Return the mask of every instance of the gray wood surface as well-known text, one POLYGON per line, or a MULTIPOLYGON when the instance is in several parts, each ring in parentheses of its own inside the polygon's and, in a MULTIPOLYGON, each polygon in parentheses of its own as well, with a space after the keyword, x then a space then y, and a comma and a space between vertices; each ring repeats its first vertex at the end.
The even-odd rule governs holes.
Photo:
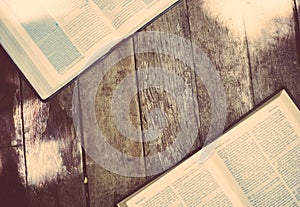
MULTIPOLYGON (((224 118, 226 130, 248 112, 272 94, 283 88, 288 90, 299 107, 300 105, 300 63, 299 0, 277 0, 272 2, 256 0, 228 1, 206 0, 181 0, 176 5, 142 29, 136 35, 121 43, 103 59, 96 62, 74 82, 46 101, 41 101, 3 49, 0 51, 0 199, 5 206, 17 206, 21 203, 25 206, 69 206, 106 207, 115 206, 121 200, 181 160, 202 147, 210 133, 209 128, 215 114, 218 121, 213 121, 211 129, 217 129, 224 118), (196 139, 189 139, 181 121, 183 117, 181 109, 188 118, 196 123, 196 139), (222 96, 210 97, 210 89, 217 92, 220 81, 224 89, 226 101, 220 103, 222 96), (222 117, 222 107, 226 105, 226 116, 222 117), (135 130, 121 127, 130 123, 135 130), (211 107, 218 102, 216 111, 211 107), (184 136, 177 137, 182 129, 184 136), (174 96, 171 91, 181 91, 174 96), (189 92, 191 92, 195 100, 190 99, 189 92), (169 148, 171 153, 164 154, 169 148), (100 149, 100 154, 93 153, 100 149), (154 83, 161 84, 158 88, 154 83), (197 73, 199 67, 202 73, 197 73), (185 138, 182 142, 175 142, 185 138)), ((218 136, 215 131, 212 136, 218 136)))
MULTIPOLYGON (((82 134, 86 152, 86 167, 88 179, 90 206, 115 206, 116 202, 146 182, 144 177, 130 177, 121 175, 117 173, 119 169, 126 168, 126 163, 123 165, 114 165, 113 161, 119 159, 115 153, 95 155, 93 147, 98 144, 97 139, 101 139, 101 137, 92 137, 91 132, 95 130, 95 126, 90 124, 91 116, 96 116, 96 121, 103 136, 102 139, 104 140, 116 150, 134 157, 143 157, 142 135, 138 134, 138 139, 135 143, 120 133, 116 127, 116 123, 113 119, 111 108, 114 92, 116 88, 124 78, 135 71, 135 64, 133 56, 129 56, 115 64, 115 59, 121 58, 124 53, 132 53, 133 49, 131 38, 117 49, 111 53, 102 61, 97 63, 78 79, 78 91, 80 98, 81 115, 82 119, 82 134), (95 114, 89 115, 86 100, 93 102, 92 107, 95 107, 95 114), (86 96, 94 88, 96 84, 96 92, 92 99, 86 96), (103 165, 111 167, 110 172, 98 163, 104 163, 103 165), (108 68, 106 74, 103 68, 108 68), (102 77, 100 84, 98 77, 102 77), (100 192, 95 189, 102 189, 100 192)), ((139 106, 136 96, 130 104, 130 119, 135 127, 139 127, 140 123, 139 106)), ((146 167, 142 164, 130 169, 128 173, 132 175, 135 170, 144 174, 146 167)), ((136 81, 134 77, 129 80, 131 85, 136 89, 136 81)), ((122 121, 124 117, 117 117, 117 120, 122 121)), ((125 97, 127 95, 125 90, 125 97)), ((119 110, 117 107, 115 110, 119 110)))
MULTIPOLYGON (((187 155, 191 149, 199 148, 201 143, 197 136, 188 136, 190 131, 184 129, 180 122, 185 117, 180 113, 185 113, 185 116, 198 122, 196 114, 198 108, 193 105, 180 106, 178 101, 183 100, 190 103, 188 90, 196 91, 195 79, 191 65, 186 63, 193 63, 193 57, 187 54, 192 54, 191 45, 185 43, 179 38, 190 39, 188 19, 185 1, 180 1, 173 9, 159 18, 134 37, 135 58, 137 73, 140 74, 137 78, 138 82, 139 98, 141 114, 141 125, 144 132, 143 137, 144 143, 145 159, 147 175, 151 176, 164 171, 171 167, 187 155), (176 139, 183 139, 179 135, 181 130, 186 136, 186 140, 181 143, 175 144, 176 139), (186 84, 186 88, 180 86, 174 77, 180 77, 186 84), (146 133, 153 128, 157 133, 146 133), (171 51, 176 51, 177 57, 172 56, 171 51), (171 93, 179 90, 177 97, 171 93), (162 154, 168 149, 170 149, 170 153, 162 154), (174 35, 174 39, 170 40, 169 35, 174 35), (148 73, 142 73, 146 70, 151 71, 148 73), (154 69, 160 71, 155 74, 154 69), (157 157, 151 160, 150 156, 157 157)), ((194 129, 198 131, 198 126, 194 129)))

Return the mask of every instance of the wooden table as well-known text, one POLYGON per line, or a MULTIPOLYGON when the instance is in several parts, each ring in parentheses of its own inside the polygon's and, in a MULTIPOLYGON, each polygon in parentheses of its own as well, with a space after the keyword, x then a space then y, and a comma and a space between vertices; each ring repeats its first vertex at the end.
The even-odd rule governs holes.
MULTIPOLYGON (((74 123, 82 122, 81 117, 74 119, 74 111, 80 110, 80 106, 74 104, 74 97, 85 98, 76 93, 84 89, 80 77, 47 101, 41 101, 3 49, 1 48, 0 55, 0 206, 100 206, 107 207, 116 205, 116 203, 157 176, 147 172, 148 162, 135 167, 145 169, 145 175, 136 177, 119 175, 117 163, 109 163, 116 172, 106 169, 94 160, 81 146, 82 140, 88 140, 80 136, 89 134, 86 127, 78 130, 74 123)), ((206 0, 181 0, 178 4, 140 31, 158 31, 181 37, 202 50, 208 56, 215 68, 215 72, 220 76, 226 96, 227 115, 224 129, 229 128, 241 117, 272 94, 284 87, 288 90, 299 107, 300 105, 300 59, 299 0, 278 0, 266 1, 256 0, 228 1, 206 0)), ((163 89, 152 87, 141 90, 135 95, 130 103, 130 120, 134 126, 146 129, 155 124, 156 120, 147 115, 152 108, 160 108, 164 111, 167 124, 162 134, 156 140, 149 142, 142 142, 143 136, 138 141, 132 141, 118 131, 112 120, 111 107, 114 91, 124 78, 136 71, 151 67, 167 69, 183 79, 197 97, 198 103, 197 111, 199 124, 198 135, 187 156, 201 148, 207 135, 211 116, 211 102, 205 84, 193 69, 193 66, 185 64, 183 60, 159 53, 159 47, 168 48, 171 41, 162 36, 144 41, 134 36, 121 44, 103 60, 96 63, 88 70, 99 70, 110 67, 97 88, 97 95, 94 102, 96 115, 99 127, 105 136, 106 141, 117 150, 125 154, 137 157, 145 157, 163 152, 168 145, 172 144, 180 127, 178 107, 174 98, 163 89), (146 53, 135 53, 139 48, 148 46, 158 46, 156 51, 146 53), (116 64, 111 63, 127 51, 133 51, 136 55, 127 57, 116 64)), ((182 49, 180 45, 168 50, 175 50, 182 58, 193 57, 193 53, 182 49)), ((159 166, 176 159, 177 153, 163 157, 155 163, 159 166)), ((143 82, 137 78, 130 83, 140 90, 143 82)), ((171 81, 170 85, 178 84, 171 81)))

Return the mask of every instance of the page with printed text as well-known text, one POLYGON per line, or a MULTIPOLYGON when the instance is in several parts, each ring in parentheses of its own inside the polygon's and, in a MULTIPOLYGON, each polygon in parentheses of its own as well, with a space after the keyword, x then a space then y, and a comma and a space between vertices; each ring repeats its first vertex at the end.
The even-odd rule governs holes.
POLYGON ((131 196, 119 203, 120 207, 157 207, 162 205, 172 207, 195 207, 199 206, 212 207, 257 206, 271 207, 276 206, 300 206, 300 119, 300 114, 299 110, 289 97, 285 90, 276 95, 211 144, 198 152, 173 169, 149 184, 131 196), (201 153, 210 153, 209 159, 202 161, 201 159, 201 153), (206 150, 210 146, 212 150, 206 150))
POLYGON ((31 0, 27 1, 13 0, 0 0, 0 39, 2 47, 6 50, 16 64, 43 99, 47 98, 70 81, 94 62, 105 55, 112 47, 135 32, 176 2, 178 0, 56 0, 52 1, 40 0, 31 0))

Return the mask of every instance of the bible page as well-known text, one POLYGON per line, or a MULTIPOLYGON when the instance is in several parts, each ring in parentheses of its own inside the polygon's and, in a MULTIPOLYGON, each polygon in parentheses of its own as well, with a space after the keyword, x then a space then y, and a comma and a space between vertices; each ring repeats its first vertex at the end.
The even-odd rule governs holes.
POLYGON ((119 204, 120 207, 138 207, 159 206, 161 205, 173 207, 199 206, 213 207, 222 206, 244 206, 249 207, 254 206, 275 207, 300 206, 299 198, 300 192, 300 130, 300 113, 298 109, 284 90, 283 91, 257 109, 234 127, 212 143, 195 154, 166 174, 151 183, 119 204), (210 153, 208 159, 202 162, 201 155, 210 153))
POLYGON ((300 206, 300 124, 300 112, 290 99, 284 90, 274 101, 262 108, 244 122, 225 134, 219 142, 216 151, 220 159, 219 165, 223 165, 223 167, 228 169, 227 173, 231 174, 233 183, 235 182, 239 189, 245 196, 242 196, 243 202, 249 201, 252 206, 262 206, 266 207, 281 206, 300 206))
POLYGON ((0 0, 0 15, 1 19, 0 38, 2 45, 29 81, 39 93, 42 98, 46 98, 63 86, 98 59, 107 53, 116 44, 133 33, 163 11, 177 0, 65 0, 61 1, 33 0, 26 1, 16 0, 0 0))
POLYGON ((191 157, 164 175, 143 188, 135 194, 119 204, 120 207, 157 207, 161 206, 172 207, 195 207, 199 206, 212 207, 239 207, 243 205, 240 199, 240 195, 236 193, 232 187, 226 174, 222 173, 226 170, 213 163, 216 155, 213 150, 207 161, 201 161, 201 150, 191 157))

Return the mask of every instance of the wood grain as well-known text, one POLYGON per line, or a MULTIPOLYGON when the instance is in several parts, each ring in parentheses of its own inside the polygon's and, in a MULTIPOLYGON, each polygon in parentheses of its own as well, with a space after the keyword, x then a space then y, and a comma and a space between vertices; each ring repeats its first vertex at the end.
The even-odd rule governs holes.
POLYGON ((16 66, 1 46, 0 49, 0 60, 1 64, 0 77, 0 135, 0 147, 17 146, 22 146, 23 144, 22 119, 21 114, 21 98, 20 85, 19 72, 16 66))
POLYGON ((52 99, 46 102, 42 102, 33 91, 26 81, 22 81, 23 114, 26 152, 25 156, 26 160, 28 195, 30 206, 39 206, 43 205, 50 206, 85 206, 85 196, 82 171, 81 145, 74 129, 71 111, 72 85, 66 88, 60 93, 52 99))
MULTIPOLYGON (((112 110, 116 112, 121 112, 119 108, 112 108, 112 100, 117 87, 124 78, 135 72, 134 61, 133 56, 126 56, 118 62, 117 60, 125 54, 129 54, 133 52, 132 41, 130 38, 104 59, 93 65, 86 73, 79 77, 78 84, 80 99, 81 114, 82 120, 82 132, 83 140, 87 155, 92 155, 86 157, 86 165, 90 197, 90 205, 102 207, 115 206, 126 195, 144 183, 146 179, 129 175, 137 173, 145 173, 145 168, 143 164, 143 157, 142 138, 139 133, 136 141, 132 141, 126 136, 119 131, 116 127, 117 123, 124 121, 124 117, 117 117, 116 123, 113 119, 112 110), (127 156, 132 156, 141 160, 140 164, 129 168, 127 167, 132 165, 130 159, 126 160, 121 163, 116 161, 119 159, 118 154, 111 151, 96 157, 94 153, 101 153, 101 149, 105 146, 97 141, 102 138, 112 149, 127 156), (85 108, 87 101, 92 103, 92 107, 95 107, 95 114, 90 115, 96 116, 97 128, 103 135, 103 137, 96 133, 96 137, 91 136, 91 131, 95 131, 95 127, 94 123, 89 123, 90 117, 85 108), (90 100, 88 95, 90 91, 96 89, 96 95, 90 100), (99 76, 103 77, 99 83, 99 76)), ((121 99, 117 101, 121 104, 130 107, 130 114, 127 114, 130 118, 131 123, 138 128, 140 127, 140 122, 139 107, 137 97, 134 95, 130 103, 126 103, 121 99)), ((136 85, 135 76, 132 76, 129 83, 136 91, 136 85)), ((124 96, 130 96, 135 94, 128 94, 124 90, 124 96)))
POLYGON ((300 1, 298 0, 294 0, 297 12, 298 16, 298 21, 300 21, 300 1))
POLYGON ((297 54, 295 30, 295 24, 293 16, 293 1, 286 2, 286 1, 279 0, 272 2, 272 6, 265 6, 259 1, 252 0, 254 1, 248 2, 244 1, 243 5, 246 29, 249 46, 249 51, 254 94, 254 100, 256 104, 264 100, 264 99, 282 88, 286 88, 294 98, 297 105, 299 106, 300 102, 300 87, 299 83, 300 77, 300 70, 299 63, 297 59, 297 54), (255 18, 252 17, 255 12, 255 18))
POLYGON ((28 206, 26 195, 26 174, 23 142, 21 98, 19 73, 15 65, 6 53, 2 47, 0 47, 0 60, 1 64, 0 77, 0 194, 1 206, 28 206))
MULTIPOLYGON (((247 52, 247 44, 244 31, 242 7, 237 1, 232 2, 228 1, 213 1, 207 0, 201 1, 189 0, 187 1, 191 34, 191 41, 205 52, 216 67, 216 69, 221 78, 226 96, 227 113, 226 128, 227 128, 242 115, 244 114, 253 107, 253 95, 251 83, 250 70, 247 52)), ((208 125, 210 122, 210 114, 206 106, 210 106, 210 101, 206 94, 202 92, 205 90, 200 84, 197 86, 199 97, 199 102, 203 107, 200 108, 202 132, 203 136, 207 133, 208 125)))
POLYGON ((197 135, 198 127, 198 120, 196 115, 197 109, 194 105, 189 109, 186 103, 190 102, 187 90, 195 91, 195 85, 194 74, 191 67, 193 62, 190 55, 186 55, 192 52, 189 40, 189 28, 185 2, 181 1, 169 11, 158 18, 143 30, 140 35, 134 36, 134 42, 137 72, 141 74, 138 80, 139 96, 141 115, 142 128, 144 132, 152 128, 157 132, 160 130, 159 134, 152 135, 146 138, 144 133, 144 144, 147 174, 152 175, 163 172, 177 163, 192 151, 201 146, 197 135), (185 116, 195 120, 197 127, 194 129, 196 136, 188 138, 188 135, 192 129, 185 130, 180 121, 185 116), (173 77, 177 77, 184 81, 187 86, 182 87, 173 77), (160 113, 149 115, 153 110, 160 110, 160 113), (179 95, 171 94, 171 91, 175 92, 182 91, 179 95), (177 36, 172 41, 169 37, 169 35, 177 36), (153 87, 151 82, 157 82, 157 86, 153 87), (150 72, 155 67, 158 73, 150 72), (170 53, 176 50, 176 57, 170 53), (189 42, 187 45, 180 37, 189 42), (149 74, 141 72, 139 71, 148 71, 149 74), (147 32, 153 33, 147 36, 147 32), (175 141, 179 143, 175 147, 175 141), (180 135, 180 130, 184 133, 180 135))
MULTIPOLYGON (((140 34, 122 43, 104 59, 96 62, 86 73, 96 74, 100 72, 103 79, 95 86, 97 91, 95 100, 91 100, 95 111, 96 122, 90 125, 82 121, 91 119, 88 114, 82 114, 85 98, 80 95, 98 81, 93 78, 84 78, 85 74, 79 77, 77 82, 70 85, 62 90, 51 99, 42 102, 1 47, 0 52, 0 194, 1 206, 88 206, 107 207, 114 206, 122 199, 155 177, 159 170, 164 170, 173 165, 184 155, 188 155, 204 145, 212 117, 212 104, 215 100, 210 97, 203 77, 194 71, 199 62, 191 47, 198 48, 206 54, 216 68, 215 72, 220 76, 226 96, 227 114, 225 128, 230 127, 243 115, 270 95, 282 88, 286 88, 290 92, 298 106, 300 106, 300 44, 299 18, 300 0, 276 0, 272 1, 246 0, 239 1, 195 0, 183 0, 143 29, 140 34), (185 146, 179 146, 177 151, 168 156, 161 154, 176 141, 176 137, 181 128, 180 122, 181 114, 177 99, 181 98, 186 103, 189 98, 183 93, 175 97, 163 87, 175 88, 180 84, 171 78, 166 77, 166 72, 180 78, 198 99, 192 110, 187 112, 187 116, 197 120, 198 127, 198 136, 187 154, 183 150, 185 146), (105 142, 115 150, 130 158, 120 163, 116 162, 118 154, 108 153, 99 158, 104 162, 100 163, 87 150, 81 153, 81 144, 93 146, 97 150, 97 141, 89 143, 91 131, 95 124, 103 134, 105 142), (117 127, 127 119, 137 130, 137 139, 133 141, 117 127), (122 99, 117 99, 118 105, 129 107, 129 114, 124 116, 122 107, 111 107, 117 90, 121 91, 123 96, 131 98, 129 103, 122 99), (140 131, 163 125, 162 131, 156 139, 149 141, 147 136, 140 131), (118 88, 126 78, 134 90, 130 91, 118 88), (161 74, 149 75, 141 71, 154 69, 161 70, 161 74), (151 87, 150 81, 156 81, 166 84, 160 87, 151 87), (131 166, 135 157, 141 162, 127 170, 126 165, 131 166), (151 37, 141 34, 152 31, 160 32, 151 37), (79 105, 73 105, 74 97, 79 97, 79 105), (178 42, 171 41, 171 35, 178 37, 178 42), (155 109, 159 109, 162 113, 150 114, 155 109), (79 123, 81 130, 75 129, 74 123, 79 123), (147 159, 158 154, 158 160, 147 159), (177 58, 167 53, 171 51, 177 54, 177 58), (115 113, 117 122, 113 120, 112 109, 115 113), (125 57, 117 62, 118 58, 134 53, 125 57), (74 117, 74 111, 81 115, 74 117), (83 176, 87 177, 85 185, 83 176), (110 167, 106 169, 102 164, 110 167), (120 171, 128 173, 123 175, 120 171)), ((210 83, 214 86, 218 80, 213 78, 210 83)))
POLYGON ((298 57, 298 63, 300 63, 300 1, 298 0, 294 0, 294 6, 293 4, 294 8, 293 7, 294 15, 294 22, 295 28, 296 44, 296 48, 297 52, 296 50, 298 57))

